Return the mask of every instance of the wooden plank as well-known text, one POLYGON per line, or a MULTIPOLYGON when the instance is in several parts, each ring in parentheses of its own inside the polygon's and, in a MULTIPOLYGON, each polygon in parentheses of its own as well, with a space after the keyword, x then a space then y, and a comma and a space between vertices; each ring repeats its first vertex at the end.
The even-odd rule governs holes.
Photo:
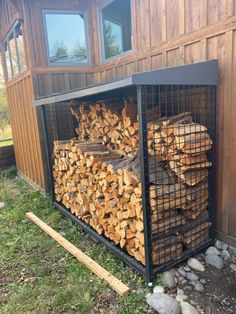
POLYGON ((185 33, 185 0, 179 0, 179 33, 180 35, 185 33))
POLYGON ((58 233, 31 212, 26 213, 27 218, 33 222, 63 247, 74 256, 82 263, 100 278, 105 280, 119 295, 123 296, 129 293, 129 288, 109 272, 102 267, 89 257, 58 233))
POLYGON ((200 26, 202 27, 207 25, 207 0, 201 0, 200 3, 200 26))
POLYGON ((200 57, 202 61, 205 61, 207 58, 207 48, 206 44, 207 46, 207 41, 206 39, 202 39, 200 43, 200 51, 201 49, 200 53, 200 57))
POLYGON ((166 11, 166 0, 161 0, 161 27, 162 41, 166 41, 167 39, 167 27, 166 14, 167 16, 166 11))

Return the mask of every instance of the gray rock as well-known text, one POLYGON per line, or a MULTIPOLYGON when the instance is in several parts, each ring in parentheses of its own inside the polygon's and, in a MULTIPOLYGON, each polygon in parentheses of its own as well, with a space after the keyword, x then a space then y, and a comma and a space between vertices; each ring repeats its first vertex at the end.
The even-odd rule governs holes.
POLYGON ((215 243, 215 247, 219 250, 221 250, 222 249, 221 244, 222 242, 218 240, 216 240, 215 243))
POLYGON ((0 209, 1 209, 5 207, 5 203, 4 202, 0 202, 0 209))
POLYGON ((235 273, 236 271, 236 264, 230 264, 231 271, 232 269, 235 273))
POLYGON ((188 296, 183 294, 178 294, 176 297, 176 301, 180 302, 184 302, 188 300, 188 296))
POLYGON ((230 254, 227 249, 224 249, 221 254, 221 256, 225 261, 230 259, 230 254))
POLYGON ((190 281, 197 281, 198 280, 198 276, 194 273, 193 272, 189 272, 187 273, 186 274, 186 278, 190 281))
POLYGON ((163 285, 166 287, 171 288, 175 287, 176 283, 175 285, 175 278, 172 272, 171 271, 167 271, 163 273, 162 282, 163 280, 163 285))
POLYGON ((207 255, 220 255, 220 251, 215 247, 212 246, 208 248, 205 253, 207 255))
POLYGON ((203 292, 204 292, 205 289, 202 283, 198 282, 197 282, 194 287, 196 291, 203 292))
POLYGON ((175 272, 175 277, 178 277, 176 278, 180 277, 180 275, 178 271, 175 272))
POLYGON ((184 266, 183 269, 187 272, 191 271, 191 268, 187 266, 184 266))
POLYGON ((178 278, 180 282, 185 279, 184 278, 184 277, 181 276, 178 278))
POLYGON ((179 294, 183 295, 184 293, 185 292, 181 289, 177 288, 177 296, 179 294))
POLYGON ((155 286, 153 290, 153 293, 164 293, 164 288, 161 286, 155 286))
POLYGON ((202 284, 206 284, 208 282, 204 279, 200 279, 200 281, 202 284))
POLYGON ((179 303, 173 298, 168 295, 160 293, 155 293, 146 299, 147 304, 150 306, 160 314, 180 314, 181 312, 181 308, 179 303))
POLYGON ((192 287, 187 285, 188 286, 183 287, 184 291, 192 291, 192 287))
POLYGON ((210 265, 220 270, 224 267, 224 262, 222 258, 214 254, 208 254, 210 255, 206 255, 205 260, 206 264, 210 265))
POLYGON ((190 303, 186 302, 182 302, 181 304, 180 302, 181 309, 181 313, 184 314, 199 314, 199 313, 190 303))
POLYGON ((186 277, 186 273, 184 269, 181 267, 178 269, 178 273, 183 277, 186 277))
POLYGON ((227 243, 221 242, 221 246, 222 250, 226 250, 230 247, 229 246, 227 243))
POLYGON ((195 258, 189 258, 187 262, 187 263, 189 267, 198 271, 203 272, 205 271, 205 268, 201 262, 195 258))
POLYGON ((188 283, 186 279, 183 279, 181 282, 182 285, 186 285, 188 283))
POLYGON ((222 242, 218 240, 216 240, 215 245, 215 247, 219 250, 223 249, 221 250, 227 250, 229 246, 227 243, 222 242))

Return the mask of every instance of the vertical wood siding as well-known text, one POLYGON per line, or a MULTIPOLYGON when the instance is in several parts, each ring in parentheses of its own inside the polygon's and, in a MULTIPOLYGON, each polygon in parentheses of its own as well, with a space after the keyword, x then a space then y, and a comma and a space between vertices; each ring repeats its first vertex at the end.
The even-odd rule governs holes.
POLYGON ((35 108, 31 108, 31 101, 33 100, 34 96, 32 81, 30 74, 25 74, 21 79, 7 88, 8 102, 10 113, 11 122, 16 158, 16 162, 19 173, 40 187, 44 187, 43 168, 42 163, 37 121, 35 108))

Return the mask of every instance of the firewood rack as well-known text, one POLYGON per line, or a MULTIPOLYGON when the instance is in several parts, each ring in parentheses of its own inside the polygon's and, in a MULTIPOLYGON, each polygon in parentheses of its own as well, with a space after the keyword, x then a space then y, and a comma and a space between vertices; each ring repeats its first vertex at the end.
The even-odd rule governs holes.
MULTIPOLYGON (((216 99, 218 76, 218 60, 212 60, 192 64, 146 72, 137 73, 127 78, 96 85, 73 91, 37 99, 33 104, 37 109, 39 125, 41 129, 42 140, 41 144, 44 161, 44 169, 46 180, 47 190, 52 197, 54 206, 64 215, 77 224, 94 239, 101 243, 145 277, 147 282, 152 282, 156 273, 161 272, 178 264, 209 246, 214 239, 216 198, 216 99), (53 172, 53 141, 58 140, 68 140, 76 136, 75 130, 77 123, 70 113, 70 101, 75 98, 84 105, 118 98, 121 101, 131 95, 137 99, 139 134, 140 179, 142 188, 142 205, 145 263, 140 262, 102 234, 98 234, 90 225, 78 218, 60 202, 56 201, 53 172), (196 204, 198 212, 199 206, 198 201, 191 196, 185 209, 181 211, 181 204, 175 204, 173 209, 185 214, 184 223, 178 223, 179 219, 175 217, 169 225, 162 227, 161 232, 157 230, 154 235, 152 231, 153 226, 152 219, 153 211, 150 190, 151 185, 156 196, 157 190, 164 187, 157 184, 157 168, 162 164, 165 170, 169 169, 177 181, 178 187, 182 184, 192 191, 190 195, 198 195, 197 184, 189 174, 192 170, 185 164, 179 173, 172 165, 182 166, 179 160, 170 162, 166 160, 151 160, 150 153, 150 134, 154 134, 150 127, 150 120, 147 115, 155 116, 158 109, 160 121, 164 121, 164 126, 168 128, 168 122, 176 116, 189 112, 187 119, 183 118, 183 130, 188 126, 198 128, 192 132, 202 136, 202 129, 207 131, 206 138, 197 146, 188 146, 188 150, 178 152, 181 156, 195 158, 200 154, 191 149, 198 149, 208 156, 203 160, 211 165, 207 170, 195 168, 194 174, 204 179, 203 189, 208 189, 207 196, 204 194, 207 203, 203 211, 190 219, 186 213, 192 214, 196 204), (171 243, 176 240, 179 246, 172 251, 172 246, 160 256, 158 256, 163 243, 171 243), (154 263, 154 240, 158 248, 155 256, 160 263, 154 263), (210 140, 211 144, 209 150, 201 147, 208 145, 210 140)), ((179 192, 174 189, 174 193, 170 194, 175 203, 179 192)), ((189 133, 182 132, 189 142, 189 133)), ((179 149, 183 147, 179 141, 179 149)), ((153 148, 157 149, 154 143, 153 148)))

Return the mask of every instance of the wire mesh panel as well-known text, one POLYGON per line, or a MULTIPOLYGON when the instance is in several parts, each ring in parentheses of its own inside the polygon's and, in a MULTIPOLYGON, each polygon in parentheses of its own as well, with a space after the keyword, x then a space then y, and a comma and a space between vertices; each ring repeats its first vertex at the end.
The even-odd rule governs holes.
POLYGON ((149 202, 143 203, 147 212, 146 217, 146 237, 148 241, 146 250, 150 256, 145 260, 150 263, 149 267, 156 266, 157 270, 185 258, 204 245, 209 243, 209 232, 211 224, 208 209, 215 196, 212 181, 214 170, 214 159, 209 153, 214 145, 215 135, 215 112, 211 106, 215 99, 215 89, 207 86, 142 86, 140 91, 141 103, 140 112, 143 116, 140 127, 145 130, 142 147, 145 152, 142 159, 144 173, 142 183, 149 202), (158 119, 149 119, 155 117, 158 112, 158 119))

